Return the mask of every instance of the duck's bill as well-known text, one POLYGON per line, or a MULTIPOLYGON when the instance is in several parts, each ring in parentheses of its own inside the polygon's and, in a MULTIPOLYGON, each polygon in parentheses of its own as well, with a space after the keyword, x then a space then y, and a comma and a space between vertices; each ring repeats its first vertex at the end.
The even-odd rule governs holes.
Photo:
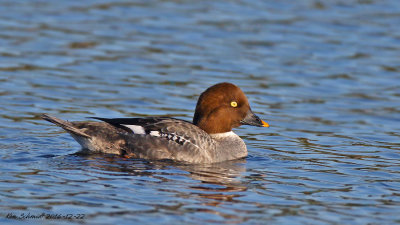
POLYGON ((241 122, 242 125, 248 125, 262 127, 269 127, 270 125, 266 122, 262 120, 250 110, 249 110, 246 116, 241 122))

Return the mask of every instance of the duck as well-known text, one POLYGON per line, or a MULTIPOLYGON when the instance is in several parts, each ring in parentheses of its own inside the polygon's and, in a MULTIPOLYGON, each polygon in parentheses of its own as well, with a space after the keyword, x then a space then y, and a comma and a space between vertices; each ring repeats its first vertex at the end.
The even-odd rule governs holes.
POLYGON ((43 114, 41 118, 62 128, 72 136, 82 147, 82 152, 89 153, 98 153, 115 154, 127 158, 139 158, 149 160, 170 160, 179 162, 196 164, 207 163, 215 163, 244 158, 248 155, 246 144, 232 129, 243 125, 249 125, 259 127, 269 127, 268 123, 262 120, 252 111, 247 98, 243 91, 237 86, 231 83, 223 82, 214 85, 205 90, 198 98, 192 122, 184 120, 167 117, 119 118, 88 117, 98 121, 77 121, 71 122, 63 120, 48 114, 43 114))

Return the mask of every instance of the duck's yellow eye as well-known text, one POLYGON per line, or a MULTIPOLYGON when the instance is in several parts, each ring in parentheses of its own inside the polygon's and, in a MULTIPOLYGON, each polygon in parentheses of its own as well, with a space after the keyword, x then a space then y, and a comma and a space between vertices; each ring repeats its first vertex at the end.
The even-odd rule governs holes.
POLYGON ((233 101, 230 103, 232 107, 237 107, 237 105, 238 105, 236 101, 233 101))

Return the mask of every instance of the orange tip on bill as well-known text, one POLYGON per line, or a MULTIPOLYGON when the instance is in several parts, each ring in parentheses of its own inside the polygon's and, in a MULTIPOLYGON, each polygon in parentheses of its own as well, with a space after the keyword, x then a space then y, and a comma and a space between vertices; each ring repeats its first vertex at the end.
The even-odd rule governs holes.
POLYGON ((261 120, 261 121, 263 125, 263 127, 269 127, 270 125, 266 122, 261 120))

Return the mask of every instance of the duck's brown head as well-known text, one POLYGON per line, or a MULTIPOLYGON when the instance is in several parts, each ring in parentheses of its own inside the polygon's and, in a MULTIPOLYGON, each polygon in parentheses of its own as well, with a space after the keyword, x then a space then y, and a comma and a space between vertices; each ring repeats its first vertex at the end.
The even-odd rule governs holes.
POLYGON ((268 123, 263 121, 251 111, 247 98, 241 89, 235 85, 230 83, 219 83, 210 87, 199 96, 193 120, 193 123, 210 134, 217 133, 222 133, 231 131, 232 129, 241 125, 250 125, 262 127, 269 127, 268 123))

